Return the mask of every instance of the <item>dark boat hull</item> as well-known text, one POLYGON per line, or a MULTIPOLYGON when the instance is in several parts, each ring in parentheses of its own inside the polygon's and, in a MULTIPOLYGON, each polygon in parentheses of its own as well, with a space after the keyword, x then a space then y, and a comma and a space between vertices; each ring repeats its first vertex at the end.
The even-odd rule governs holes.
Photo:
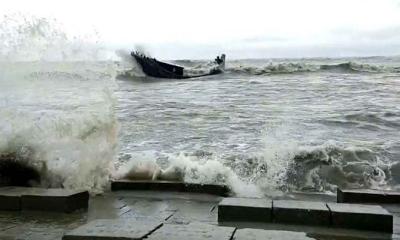
POLYGON ((180 79, 184 79, 198 77, 218 74, 223 72, 219 69, 212 69, 209 73, 200 75, 188 76, 183 74, 183 67, 171 64, 166 63, 159 61, 154 58, 150 58, 146 56, 142 55, 138 53, 132 52, 131 54, 135 59, 137 63, 141 66, 143 72, 148 76, 157 78, 180 79))

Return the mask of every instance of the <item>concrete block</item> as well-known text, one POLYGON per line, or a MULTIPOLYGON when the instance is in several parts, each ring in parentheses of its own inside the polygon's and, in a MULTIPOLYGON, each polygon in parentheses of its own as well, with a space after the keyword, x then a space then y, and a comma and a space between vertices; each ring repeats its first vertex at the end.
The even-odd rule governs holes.
POLYGON ((29 187, 2 187, 0 190, 0 210, 40 210, 45 211, 70 212, 79 209, 84 209, 88 208, 89 193, 86 191, 80 191, 61 189, 27 188, 29 187))
POLYGON ((394 192, 378 190, 364 189, 341 189, 337 188, 337 202, 340 203, 400 203, 400 192, 394 192))
POLYGON ((379 203, 395 203, 400 204, 400 192, 390 191, 383 191, 385 196, 385 201, 379 203))
POLYGON ((224 198, 218 205, 218 222, 229 221, 245 221, 272 222, 272 201, 267 199, 245 198, 224 198))
POLYGON ((305 225, 330 225, 330 213, 325 203, 319 202, 298 201, 290 200, 277 200, 273 202, 273 218, 274 222, 279 223, 287 223, 305 225))
POLYGON ((110 240, 117 239, 119 240, 124 239, 137 240, 142 239, 161 226, 162 226, 162 223, 157 221, 143 221, 123 219, 100 219, 88 223, 71 231, 64 234, 62 240, 76 240, 99 239, 110 240))
POLYGON ((82 191, 62 189, 36 189, 33 191, 24 193, 21 198, 21 210, 33 210, 48 211, 63 212, 67 213, 72 212, 79 209, 87 209, 88 207, 89 193, 86 191, 82 191))
POLYGON ((230 240, 235 230, 235 227, 223 227, 202 223, 191 223, 187 224, 165 224, 159 229, 154 232, 148 236, 147 240, 195 240, 205 239, 214 240, 230 240))
POLYGON ((331 212, 331 217, 332 225, 336 227, 349 228, 364 230, 380 231, 389 232, 393 232, 393 216, 386 210, 380 206, 376 205, 345 204, 332 203, 328 203, 327 205, 331 212))
POLYGON ((229 195, 230 189, 224 185, 208 184, 186 183, 177 181, 147 180, 117 180, 111 182, 111 187, 112 191, 125 190, 142 190, 165 191, 186 192, 205 193, 216 195, 225 196, 229 195))
POLYGON ((307 237, 305 233, 303 232, 280 231, 276 230, 268 230, 252 229, 244 228, 246 229, 241 229, 236 231, 233 239, 238 240, 260 240, 258 239, 267 240, 277 240, 275 239, 284 240, 311 240, 315 238, 313 238, 307 237))
POLYGON ((19 211, 21 208, 21 196, 24 191, 25 188, 11 187, 1 187, 0 190, 0 210, 4 210, 19 211))

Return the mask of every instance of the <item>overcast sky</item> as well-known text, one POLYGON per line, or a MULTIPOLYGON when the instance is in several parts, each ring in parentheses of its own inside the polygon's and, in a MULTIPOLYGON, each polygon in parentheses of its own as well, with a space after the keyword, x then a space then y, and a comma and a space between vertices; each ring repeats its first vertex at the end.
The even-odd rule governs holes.
POLYGON ((243 0, 185 0, 153 0, 129 1, 115 0, 111 1, 55 0, 15 0, 1 2, 0 15, 19 12, 44 17, 56 18, 70 35, 83 35, 88 32, 98 31, 102 41, 112 47, 130 49, 137 45, 143 46, 155 56, 163 58, 208 58, 225 51, 231 58, 288 57, 336 57, 345 56, 400 55, 400 0, 243 0))

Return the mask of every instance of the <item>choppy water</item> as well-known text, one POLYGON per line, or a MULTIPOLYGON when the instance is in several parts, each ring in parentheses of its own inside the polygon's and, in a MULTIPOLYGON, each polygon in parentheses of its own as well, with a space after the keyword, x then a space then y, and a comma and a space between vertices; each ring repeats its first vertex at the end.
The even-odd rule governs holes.
MULTIPOLYGON (((333 191, 337 186, 356 187, 392 187, 398 184, 399 137, 400 122, 400 84, 399 58, 367 58, 363 59, 247 60, 229 62, 226 74, 193 80, 162 81, 137 77, 118 81, 118 89, 115 93, 118 99, 117 113, 121 128, 121 159, 158 159, 161 163, 167 159, 181 166, 187 166, 190 180, 237 182, 233 175, 252 183, 264 191, 271 189, 311 191, 333 191), (199 172, 197 162, 212 165, 199 172)), ((179 63, 195 67, 200 62, 180 61, 179 63)))
MULTIPOLYGON (((185 173, 185 181, 221 183, 229 184, 237 194, 246 196, 268 194, 273 190, 332 192, 337 187, 400 188, 400 57, 381 57, 334 59, 290 59, 228 60, 226 73, 220 75, 186 80, 163 80, 145 77, 135 63, 121 51, 117 61, 103 61, 110 52, 103 47, 89 47, 79 41, 71 42, 62 31, 45 19, 24 20, 21 24, 10 18, 0 25, 0 124, 0 155, 15 153, 18 160, 39 170, 45 185, 89 189, 94 192, 106 190, 109 179, 118 175, 119 171, 139 163, 157 162, 162 168, 173 166, 185 173)), ((208 61, 181 60, 176 62, 187 67, 191 74, 202 73, 207 70, 208 61)), ((5 176, 0 171, 0 180, 5 176)))
MULTIPOLYGON (((138 162, 155 161, 163 167, 174 165, 184 170, 186 181, 228 183, 238 194, 247 195, 266 193, 271 189, 305 191, 333 191, 337 186, 383 188, 395 188, 399 183, 400 121, 400 58, 368 58, 364 59, 324 59, 240 60, 228 62, 226 73, 210 77, 182 80, 162 80, 144 77, 132 62, 1 62, 0 128, 2 152, 28 151, 38 163, 43 160, 48 162, 50 185, 63 185, 67 187, 83 187, 99 191, 103 189, 114 170, 129 161, 138 162), (124 74, 135 66, 132 77, 117 77, 124 74)), ((197 70, 206 65, 205 61, 178 61, 197 70)))

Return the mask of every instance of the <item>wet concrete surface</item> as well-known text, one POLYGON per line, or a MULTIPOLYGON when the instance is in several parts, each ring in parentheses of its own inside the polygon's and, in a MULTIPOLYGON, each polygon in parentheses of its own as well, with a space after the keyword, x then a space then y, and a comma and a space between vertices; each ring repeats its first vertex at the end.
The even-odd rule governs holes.
POLYGON ((293 200, 274 200, 273 203, 273 210, 274 222, 281 223, 305 224, 308 225, 323 225, 328 226, 330 223, 330 214, 329 210, 324 202, 297 201, 293 200))
POLYGON ((397 204, 395 203, 400 203, 400 192, 392 191, 379 190, 367 189, 343 189, 337 188, 337 202, 340 203, 379 203, 383 204, 387 203, 388 204, 392 203, 397 204))
POLYGON ((220 222, 233 220, 238 221, 246 220, 247 221, 251 221, 272 222, 272 201, 263 198, 259 199, 255 198, 224 198, 218 205, 218 221, 220 222))
POLYGON ((85 191, 81 191, 62 189, 51 188, 49 189, 42 188, 20 187, 9 186, 7 187, 0 187, 0 210, 12 210, 16 211, 25 210, 23 211, 29 210, 48 211, 69 213, 81 209, 88 209, 89 192, 85 191))
MULTIPOLYGON (((102 195, 91 197, 89 201, 89 207, 87 211, 83 210, 70 214, 32 211, 0 211, 0 240, 4 239, 55 240, 61 240, 64 234, 93 220, 100 219, 111 219, 147 221, 159 221, 165 224, 186 225, 192 223, 198 223, 218 226, 218 210, 217 205, 222 199, 222 197, 204 194, 177 192, 137 191, 119 191, 117 192, 108 192, 102 195)), ((253 222, 224 222, 219 224, 221 226, 235 227, 239 229, 248 228, 270 230, 280 230, 305 233, 307 237, 317 239, 400 239, 400 204, 387 204, 382 206, 394 215, 394 234, 375 232, 323 227, 313 227, 309 226, 253 222)), ((335 196, 327 196, 319 197, 317 195, 291 194, 286 196, 278 196, 279 199, 315 200, 324 201, 331 199, 336 200, 335 196)))

